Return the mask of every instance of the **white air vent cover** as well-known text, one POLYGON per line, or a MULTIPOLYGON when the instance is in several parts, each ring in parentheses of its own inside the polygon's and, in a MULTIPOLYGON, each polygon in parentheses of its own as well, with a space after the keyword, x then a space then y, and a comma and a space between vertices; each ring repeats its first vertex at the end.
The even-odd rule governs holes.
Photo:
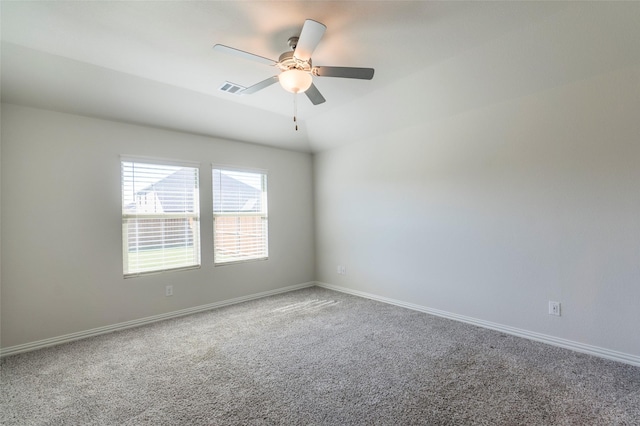
POLYGON ((219 90, 233 94, 239 94, 246 88, 240 85, 230 82, 227 81, 221 85, 219 89, 219 90))

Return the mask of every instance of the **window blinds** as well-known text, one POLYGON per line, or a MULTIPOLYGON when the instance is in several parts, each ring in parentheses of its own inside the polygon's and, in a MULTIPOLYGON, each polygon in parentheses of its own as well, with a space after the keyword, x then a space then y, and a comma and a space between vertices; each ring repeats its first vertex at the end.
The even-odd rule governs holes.
POLYGON ((266 174, 253 172, 219 169, 213 168, 213 202, 214 224, 214 264, 218 265, 227 263, 268 258, 268 227, 266 174))
POLYGON ((122 161, 122 187, 123 253, 124 275, 128 276, 151 272, 194 267, 200 266, 200 241, 198 168, 179 165, 158 164, 134 161, 122 161))

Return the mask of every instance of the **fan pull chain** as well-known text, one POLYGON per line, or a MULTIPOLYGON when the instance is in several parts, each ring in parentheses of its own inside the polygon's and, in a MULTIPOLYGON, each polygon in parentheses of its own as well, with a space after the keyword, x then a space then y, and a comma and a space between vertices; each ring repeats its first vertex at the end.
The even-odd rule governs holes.
POLYGON ((295 130, 298 131, 297 116, 297 93, 294 93, 294 111, 293 120, 295 124, 295 130))

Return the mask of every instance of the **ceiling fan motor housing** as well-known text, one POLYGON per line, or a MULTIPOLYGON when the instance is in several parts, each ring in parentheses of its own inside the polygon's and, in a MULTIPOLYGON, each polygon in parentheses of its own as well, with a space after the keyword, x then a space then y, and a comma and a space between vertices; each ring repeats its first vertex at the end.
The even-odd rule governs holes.
POLYGON ((297 69, 305 71, 310 72, 312 68, 312 62, 310 58, 308 61, 303 61, 298 59, 294 57, 294 51, 290 51, 284 53, 280 55, 277 65, 280 69, 284 71, 292 69, 297 69))

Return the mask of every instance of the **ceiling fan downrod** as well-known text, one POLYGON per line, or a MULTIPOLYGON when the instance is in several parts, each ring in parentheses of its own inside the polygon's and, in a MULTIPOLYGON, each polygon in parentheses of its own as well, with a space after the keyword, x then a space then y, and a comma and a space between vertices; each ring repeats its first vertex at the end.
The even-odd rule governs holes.
POLYGON ((294 36, 293 36, 289 38, 287 42, 289 47, 293 50, 291 51, 295 51, 299 38, 300 37, 294 36))

